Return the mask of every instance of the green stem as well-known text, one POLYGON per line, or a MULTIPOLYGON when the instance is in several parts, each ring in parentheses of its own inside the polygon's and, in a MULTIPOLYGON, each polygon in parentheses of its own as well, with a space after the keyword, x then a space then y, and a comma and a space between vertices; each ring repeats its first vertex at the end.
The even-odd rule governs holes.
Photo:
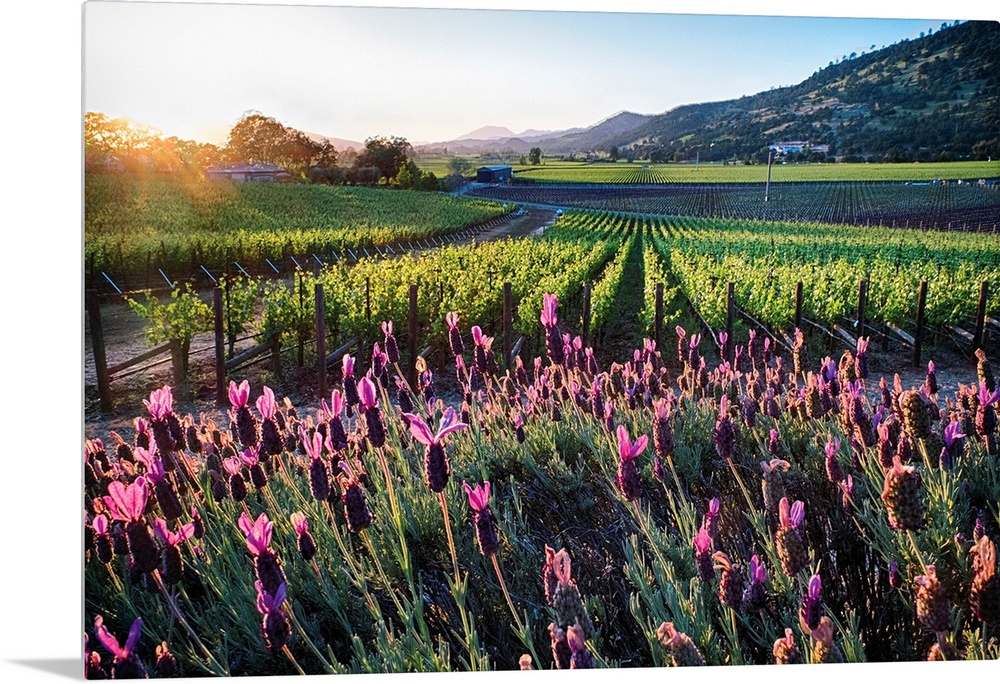
POLYGON ((154 569, 151 573, 158 587, 164 595, 167 600, 170 611, 187 632, 193 640, 205 653, 213 668, 213 674, 220 676, 228 676, 228 671, 222 666, 205 646, 198 636, 191 627, 177 605, 175 599, 168 591, 160 576, 158 569, 154 569))
POLYGON ((299 665, 292 654, 287 645, 284 645, 282 649, 283 652, 292 664, 293 666, 299 674, 304 676, 306 674, 299 665))
MULTIPOLYGON (((290 601, 286 600, 285 605, 293 623, 309 648, 321 663, 325 671, 330 674, 336 674, 336 672, 322 654, 307 634, 299 621, 298 621, 290 601)), ((285 648, 287 652, 287 644, 285 648)))
POLYGON ((928 570, 917 545, 914 536, 911 530, 906 530, 906 533, 916 557, 920 564, 924 574, 926 577, 928 570))
POLYGON ((454 571, 456 584, 459 582, 459 569, 457 561, 457 555, 450 524, 450 520, 447 505, 443 490, 439 495, 448 543, 454 571))

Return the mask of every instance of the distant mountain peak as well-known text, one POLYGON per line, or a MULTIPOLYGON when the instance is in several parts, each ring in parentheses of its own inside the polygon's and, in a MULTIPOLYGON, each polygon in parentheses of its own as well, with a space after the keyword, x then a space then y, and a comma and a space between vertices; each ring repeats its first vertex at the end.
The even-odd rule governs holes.
POLYGON ((505 139, 515 137, 515 133, 506 127, 496 126, 484 126, 454 139, 457 140, 464 140, 468 139, 483 140, 505 139))

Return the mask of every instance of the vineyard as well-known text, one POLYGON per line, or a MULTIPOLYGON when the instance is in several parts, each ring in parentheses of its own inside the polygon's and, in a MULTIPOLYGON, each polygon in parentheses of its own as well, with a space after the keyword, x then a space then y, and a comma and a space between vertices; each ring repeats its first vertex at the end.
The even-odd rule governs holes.
POLYGON ((147 179, 88 174, 85 185, 85 259, 88 275, 97 276, 104 271, 117 281, 161 269, 168 274, 195 273, 201 266, 220 274, 238 263, 264 266, 264 258, 276 264, 290 265, 292 256, 306 263, 312 254, 339 255, 424 239, 438 238, 503 215, 508 209, 497 203, 427 193, 395 192, 370 188, 254 183, 232 184, 180 182, 166 179, 147 179))
MULTIPOLYGON (((129 293, 122 299, 145 321, 148 343, 170 346, 174 382, 143 391, 145 413, 132 392, 107 403, 115 421, 87 421, 85 450, 85 629, 87 677, 186 676, 915 661, 1000 659, 996 543, 1000 530, 994 354, 1000 301, 1000 234, 967 226, 997 216, 995 188, 843 183, 781 186, 767 203, 788 213, 743 217, 752 187, 692 186, 672 194, 620 187, 584 188, 585 210, 557 201, 559 187, 509 188, 526 196, 472 199, 338 188, 200 188, 214 198, 173 196, 179 226, 229 215, 220 245, 242 234, 237 215, 258 217, 247 265, 318 224, 316 241, 283 249, 290 261, 303 247, 315 261, 272 278, 232 270, 233 254, 185 241, 186 228, 162 232, 178 246, 170 269, 230 271, 210 291, 178 286, 166 297, 129 293), (515 216, 517 203, 567 206, 526 236, 451 244, 428 239, 515 216), (913 385, 871 373, 877 355, 911 356, 921 370, 928 359, 957 358, 958 386, 940 387, 933 362, 913 385), (897 210, 927 223, 922 231, 893 227, 881 218, 897 210), (293 199, 305 208, 284 230, 276 218, 293 199)), ((86 233, 124 244, 148 222, 150 238, 173 187, 106 186, 119 193, 86 233)), ((91 364, 107 377, 97 295, 88 298, 91 364)), ((164 256, 136 238, 153 269, 164 256)))
MULTIPOLYGON (((515 166, 515 177, 525 181, 552 183, 600 183, 623 184, 674 183, 762 183, 767 175, 766 165, 673 163, 669 164, 586 162, 567 162, 547 160, 543 166, 515 166)), ((898 164, 883 163, 789 164, 775 163, 772 168, 772 182, 928 182, 938 180, 975 182, 979 179, 996 179, 1000 174, 1000 164, 995 161, 965 162, 898 164)))
POLYGON ((486 187, 476 189, 469 194, 498 201, 627 212, 652 215, 697 216, 770 221, 795 221, 972 231, 994 231, 1000 222, 1000 186, 866 183, 815 183, 771 185, 765 202, 765 185, 760 184, 741 184, 638 186, 605 184, 486 187))

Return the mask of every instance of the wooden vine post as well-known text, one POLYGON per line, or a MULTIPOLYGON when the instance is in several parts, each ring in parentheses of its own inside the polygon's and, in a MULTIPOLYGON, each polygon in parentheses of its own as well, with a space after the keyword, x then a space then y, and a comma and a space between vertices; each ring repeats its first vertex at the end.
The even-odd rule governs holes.
POLYGON ((326 397, 327 393, 326 339, 325 324, 325 302, 322 282, 315 282, 315 318, 317 353, 319 397, 326 397))
POLYGON ((919 285, 916 308, 916 328, 914 334, 914 341, 912 363, 913 366, 919 366, 921 362, 921 345, 924 320, 924 313, 926 301, 927 284, 927 280, 921 280, 919 285))
POLYGON ((214 332, 216 388, 216 401, 218 405, 225 405, 228 400, 226 381, 225 356, 225 332, 223 308, 223 288, 216 287, 213 292, 214 332))
POLYGON ((417 307, 417 284, 411 284, 409 288, 408 345, 408 383, 411 391, 416 392, 417 335, 418 312, 417 307))
POLYGON ((982 281, 980 288, 975 324, 973 340, 973 351, 980 349, 983 345, 983 341, 985 329, 987 299, 988 295, 988 281, 982 281))
POLYGON ((654 340, 657 350, 661 350, 662 323, 663 317, 663 283, 656 283, 654 287, 654 340))
POLYGON ((512 360, 511 356, 512 340, 512 296, 511 283, 506 280, 503 285, 503 320, 502 343, 502 353, 504 361, 506 367, 510 367, 512 360))
POLYGON ((866 320, 865 314, 868 291, 868 280, 861 280, 859 283, 857 316, 857 335, 859 339, 864 336, 864 331, 866 320))
POLYGON ((105 412, 110 412, 112 408, 110 385, 110 378, 108 370, 104 337, 100 312, 99 294, 92 290, 88 290, 86 296, 86 308, 88 313, 93 351, 97 377, 100 411, 105 412))
POLYGON ((727 340, 723 350, 723 355, 726 361, 732 364, 734 360, 734 335, 733 330, 734 326, 735 308, 734 283, 731 281, 727 283, 727 304, 726 327, 727 340))
POLYGON ((803 284, 801 280, 796 282, 795 289, 795 313, 794 315, 795 327, 801 330, 802 328, 803 291, 803 284))

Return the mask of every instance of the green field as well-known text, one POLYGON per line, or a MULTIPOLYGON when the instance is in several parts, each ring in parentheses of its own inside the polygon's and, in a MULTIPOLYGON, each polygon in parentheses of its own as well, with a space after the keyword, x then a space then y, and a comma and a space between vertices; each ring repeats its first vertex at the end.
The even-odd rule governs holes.
POLYGON ((237 260, 253 260, 385 244, 443 235, 503 214, 502 205, 491 201, 452 197, 435 193, 421 193, 371 188, 297 184, 219 183, 90 174, 85 178, 85 255, 94 272, 132 273, 145 267, 148 260, 164 269, 196 269, 200 263, 210 268, 237 260))
MULTIPOLYGON (((766 165, 744 165, 728 166, 716 163, 652 164, 620 162, 568 162, 547 160, 540 166, 513 166, 516 177, 541 181, 591 183, 729 183, 764 182, 767 176, 766 165)), ((967 162, 919 163, 894 164, 884 163, 862 164, 773 164, 771 182, 890 181, 972 180, 1000 177, 1000 161, 984 162, 967 162)))

